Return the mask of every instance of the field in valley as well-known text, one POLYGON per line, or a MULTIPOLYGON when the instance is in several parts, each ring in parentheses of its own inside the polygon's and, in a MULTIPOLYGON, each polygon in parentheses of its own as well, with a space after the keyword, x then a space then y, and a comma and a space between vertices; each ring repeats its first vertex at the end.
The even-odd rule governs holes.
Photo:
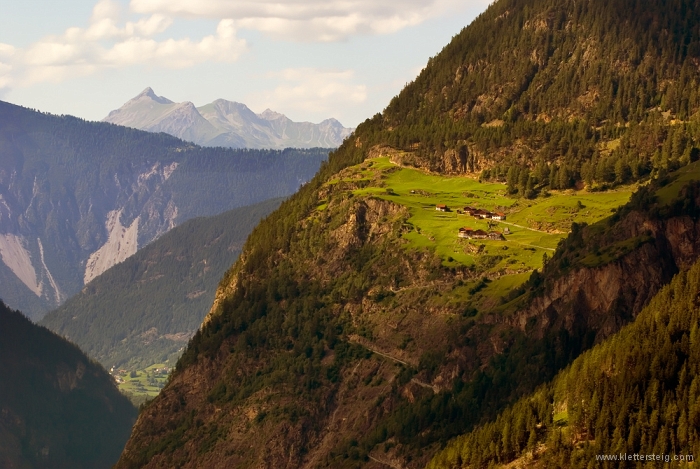
POLYGON ((133 403, 138 405, 156 396, 165 385, 167 380, 170 369, 167 364, 154 364, 142 370, 134 371, 120 370, 123 372, 113 371, 112 374, 117 379, 118 387, 122 393, 128 396, 133 403))

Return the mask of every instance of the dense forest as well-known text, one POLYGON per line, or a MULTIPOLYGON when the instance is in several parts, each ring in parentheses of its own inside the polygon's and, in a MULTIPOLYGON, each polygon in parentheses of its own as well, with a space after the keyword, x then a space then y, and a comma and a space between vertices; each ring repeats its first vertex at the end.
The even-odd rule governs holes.
POLYGON ((355 137, 365 147, 380 143, 417 154, 412 164, 443 172, 442 160, 451 153, 461 160, 462 170, 477 174, 484 179, 508 182, 510 190, 530 197, 551 189, 564 189, 585 183, 588 187, 604 188, 649 177, 661 171, 669 171, 698 158, 700 136, 695 115, 700 106, 698 67, 700 60, 700 6, 691 1, 653 2, 618 0, 604 3, 595 1, 500 0, 454 38, 402 92, 392 100, 384 113, 371 119, 372 125, 357 130, 355 137))
POLYGON ((551 382, 502 412, 496 420, 453 442, 430 463, 429 469, 448 468, 488 467, 492 464, 505 464, 519 457, 529 467, 558 468, 617 467, 636 467, 634 458, 625 464, 616 461, 602 462, 596 460, 596 455, 661 455, 665 467, 682 467, 685 459, 673 460, 674 455, 680 458, 700 454, 700 381, 699 304, 700 266, 698 262, 690 270, 680 272, 650 303, 634 322, 606 341, 579 357, 551 382))
POLYGON ((10 309, 0 302, 0 416, 0 466, 7 468, 87 468, 108 467, 116 461, 127 439, 138 412, 119 391, 110 375, 100 366, 87 357, 79 348, 44 328, 35 325, 19 312, 10 309))

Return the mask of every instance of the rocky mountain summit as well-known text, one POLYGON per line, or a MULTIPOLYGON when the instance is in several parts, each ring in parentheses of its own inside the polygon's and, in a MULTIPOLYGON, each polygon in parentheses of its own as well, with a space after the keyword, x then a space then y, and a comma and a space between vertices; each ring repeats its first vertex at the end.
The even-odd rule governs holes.
POLYGON ((219 99, 198 108, 191 102, 176 103, 166 98, 158 96, 149 87, 118 109, 111 112, 103 121, 151 132, 163 132, 205 146, 219 146, 235 148, 311 148, 315 147, 332 148, 338 147, 353 129, 344 127, 336 120, 332 118, 327 119, 318 124, 307 122, 294 122, 282 114, 267 109, 259 114, 254 113, 245 104, 219 99))

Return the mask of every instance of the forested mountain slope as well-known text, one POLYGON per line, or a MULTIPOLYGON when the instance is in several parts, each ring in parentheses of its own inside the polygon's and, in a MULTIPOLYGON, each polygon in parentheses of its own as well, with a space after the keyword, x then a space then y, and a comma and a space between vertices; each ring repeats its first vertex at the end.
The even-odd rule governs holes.
POLYGON ((621 467, 620 455, 629 455, 628 463, 657 464, 666 467, 686 467, 683 463, 692 462, 700 450, 700 369, 700 343, 697 338, 700 321, 700 262, 686 271, 682 271, 654 297, 633 323, 577 359, 551 382, 504 411, 496 420, 452 442, 427 467, 431 469, 443 468, 502 467, 517 459, 518 467, 564 468, 605 467, 621 467), (598 458, 604 455, 612 458, 605 463, 598 458))
POLYGON ((234 150, 219 148, 202 148, 164 134, 153 134, 104 123, 87 122, 68 116, 54 116, 0 102, 0 291, 0 296, 11 306, 20 308, 32 318, 38 319, 48 310, 59 305, 99 274, 182 222, 194 217, 214 215, 236 207, 291 194, 304 182, 311 178, 327 155, 327 150, 234 150))
POLYGON ((75 346, 42 327, 35 325, 19 312, 11 310, 0 302, 0 406, 0 467, 7 468, 55 469, 60 468, 108 468, 116 461, 126 441, 138 412, 117 389, 113 380, 105 370, 87 357, 75 346))
POLYGON ((365 133, 356 132, 355 142, 365 150, 377 143, 386 144, 406 152, 395 156, 406 163, 441 172, 478 174, 487 179, 507 181, 511 189, 531 194, 546 188, 567 188, 583 182, 599 186, 624 183, 663 169, 675 168, 697 158, 697 124, 687 122, 700 106, 698 71, 700 63, 700 6, 693 1, 615 0, 610 2, 559 0, 500 0, 457 35, 389 105, 383 114, 375 116, 365 133))
POLYGON ((200 325, 211 305, 220 278, 237 258, 248 235, 259 221, 278 207, 282 200, 275 199, 251 206, 238 208, 213 217, 195 218, 182 224, 148 245, 123 262, 110 268, 59 308, 48 313, 40 323, 77 344, 88 354, 107 368, 115 367, 133 370, 168 361, 174 366, 181 350, 200 325))
POLYGON ((551 378, 579 354, 629 322, 674 274, 700 257, 700 199, 697 187, 687 181, 700 175, 695 163, 687 173, 673 174, 673 182, 640 190, 616 215, 588 227, 577 227, 547 262, 544 274, 536 273, 516 291, 489 292, 489 280, 478 269, 493 256, 478 256, 476 265, 459 267, 429 250, 409 247, 409 211, 385 197, 365 193, 369 188, 340 176, 342 183, 310 184, 255 229, 239 262, 223 280, 212 312, 185 352, 168 386, 141 414, 119 467, 163 467, 171 465, 223 467, 254 462, 266 467, 378 467, 376 461, 420 468, 440 445, 551 378), (669 200, 655 199, 667 189, 676 194, 669 200))
POLYGON ((189 344, 165 390, 142 412, 117 467, 213 467, 250 466, 276 468, 423 467, 447 441, 496 416, 500 410, 550 380, 583 352, 629 323, 670 279, 700 257, 700 200, 697 184, 698 104, 692 89, 700 76, 694 63, 700 18, 695 2, 501 0, 495 3, 448 45, 382 114, 364 122, 312 180, 253 231, 238 262, 223 279, 210 316, 189 344), (556 250, 540 242, 562 212, 595 218, 589 203, 548 205, 548 201, 593 193, 635 181, 643 182, 626 206, 587 227, 578 221, 556 250), (450 226, 479 223, 491 232, 492 223, 470 221, 463 211, 476 205, 524 221, 521 225, 502 220, 493 239, 465 240, 450 226), (605 85, 608 71, 614 84, 605 104, 579 105, 578 71, 605 85), (644 61, 632 62, 630 49, 618 46, 644 39, 642 56, 659 69, 657 82, 647 91, 644 61), (632 102, 621 83, 632 84, 645 97, 639 114, 617 111, 617 106, 632 102), (591 67, 568 57, 589 41, 591 67), (528 275, 532 252, 548 251, 539 271, 528 275), (533 75, 515 88, 509 83, 524 76, 524 65, 532 66, 533 75), (479 175, 484 183, 450 176, 479 175), (439 198, 449 196, 456 204, 446 208, 439 198), (507 241, 531 237, 517 248, 507 241))

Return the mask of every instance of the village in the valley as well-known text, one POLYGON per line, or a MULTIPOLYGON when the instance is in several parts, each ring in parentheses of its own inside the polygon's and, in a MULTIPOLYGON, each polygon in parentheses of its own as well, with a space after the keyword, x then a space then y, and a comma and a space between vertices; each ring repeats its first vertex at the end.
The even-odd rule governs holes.
POLYGON ((143 378, 149 385, 159 388, 163 388, 164 382, 171 370, 171 367, 155 365, 139 372, 133 370, 129 372, 128 370, 121 368, 119 369, 114 366, 112 366, 109 372, 112 377, 118 385, 127 383, 131 381, 139 382, 139 378, 143 378))
MULTIPOLYGON (((473 239, 505 240, 504 235, 510 234, 510 230, 507 226, 503 232, 499 232, 494 230, 486 231, 479 229, 475 229, 468 227, 461 227, 458 231, 458 237, 462 238, 473 239)), ((456 212, 458 215, 462 214, 472 216, 476 219, 489 219, 499 221, 506 220, 506 215, 502 212, 492 212, 487 210, 466 206, 462 209, 457 209, 456 212)), ((446 212, 451 210, 446 204, 437 204, 435 208, 437 211, 446 212)))

